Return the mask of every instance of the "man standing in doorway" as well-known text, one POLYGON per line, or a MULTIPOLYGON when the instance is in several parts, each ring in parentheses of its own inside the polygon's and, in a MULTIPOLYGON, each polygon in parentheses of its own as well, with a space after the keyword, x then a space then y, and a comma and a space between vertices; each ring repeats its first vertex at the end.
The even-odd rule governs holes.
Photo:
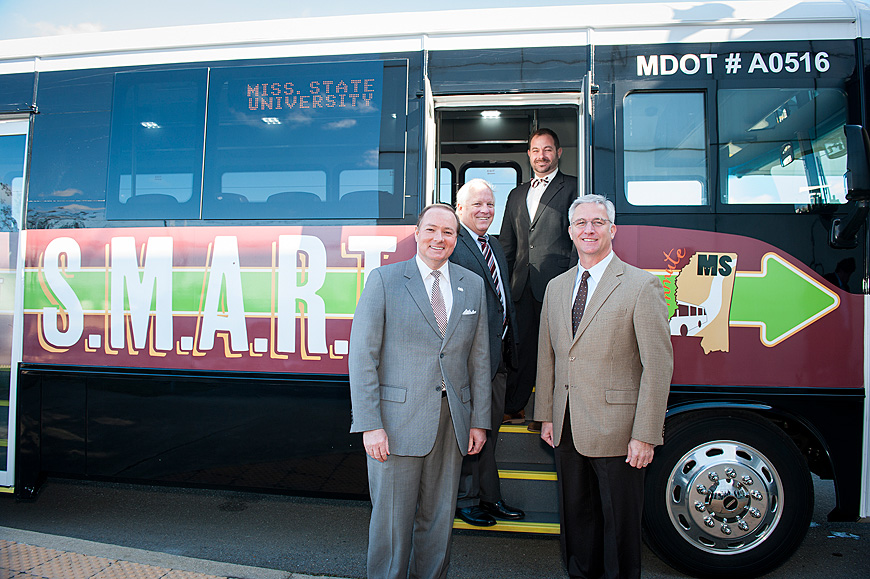
POLYGON ((516 367, 516 346, 514 335, 516 325, 510 291, 507 281, 507 263, 499 241, 486 234, 495 214, 495 200, 491 185, 483 179, 473 179, 460 188, 456 197, 457 212, 461 223, 457 243, 450 260, 479 275, 484 281, 488 315, 491 386, 491 431, 480 453, 463 458, 457 505, 457 516, 466 523, 477 526, 491 526, 496 524, 496 519, 521 520, 525 515, 523 511, 507 504, 502 499, 499 476, 495 458, 495 449, 504 409, 507 366, 516 367))
POLYGON ((490 368, 486 302, 482 277, 448 261, 454 249, 460 224, 452 206, 439 204, 426 207, 419 215, 415 236, 418 254, 409 260, 377 268, 369 274, 355 312, 350 337, 349 368, 352 409, 351 432, 361 432, 366 453, 369 484, 373 508, 370 523, 366 576, 381 579, 433 579, 447 577, 452 530, 462 456, 480 452, 490 425, 490 368))
POLYGON ((569 236, 579 251, 579 265, 552 280, 546 290, 542 312, 534 417, 542 422, 541 438, 554 448, 558 480, 562 554, 570 578, 605 577, 623 579, 638 579, 641 571, 641 517, 643 509, 645 469, 653 459, 655 445, 660 445, 674 360, 662 283, 656 276, 621 261, 612 250, 612 240, 616 233, 614 204, 600 195, 583 195, 570 206, 569 236))
MULTIPOLYGON (((517 423, 524 422, 524 409, 534 388, 537 363, 537 340, 543 296, 549 281, 570 267, 574 250, 570 239, 565 236, 568 225, 568 208, 577 196, 577 178, 560 172, 558 166, 562 151, 558 136, 550 129, 542 128, 531 134, 527 151, 534 177, 531 181, 515 188, 509 194, 499 237, 499 241, 504 249, 511 274, 510 285, 518 327, 519 357, 517 370, 508 373, 504 420, 517 423)), ((529 430, 538 430, 541 424, 533 421, 529 430)))

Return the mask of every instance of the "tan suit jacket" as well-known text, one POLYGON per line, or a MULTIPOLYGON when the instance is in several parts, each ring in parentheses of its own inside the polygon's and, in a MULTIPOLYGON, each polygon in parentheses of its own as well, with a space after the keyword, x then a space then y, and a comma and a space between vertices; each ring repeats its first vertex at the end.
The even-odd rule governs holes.
POLYGON ((554 444, 559 445, 566 408, 570 411, 571 425, 575 447, 580 454, 591 457, 624 456, 631 437, 655 445, 663 443, 663 425, 673 367, 673 355, 662 284, 654 275, 622 262, 615 254, 588 302, 576 335, 572 335, 571 320, 577 266, 554 279, 547 285, 541 317, 534 420, 553 423, 554 444))

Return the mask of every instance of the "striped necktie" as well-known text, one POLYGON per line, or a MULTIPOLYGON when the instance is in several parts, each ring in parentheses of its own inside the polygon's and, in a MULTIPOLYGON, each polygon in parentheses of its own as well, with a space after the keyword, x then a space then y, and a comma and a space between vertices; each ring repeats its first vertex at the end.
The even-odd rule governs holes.
MULTIPOLYGON (((500 285, 500 282, 495 260, 486 236, 478 236, 478 240, 480 244, 481 250, 488 265, 495 289, 495 291, 500 303, 505 306, 500 285)), ((503 322, 502 335, 504 334, 504 330, 507 326, 506 307, 503 307, 503 322)))

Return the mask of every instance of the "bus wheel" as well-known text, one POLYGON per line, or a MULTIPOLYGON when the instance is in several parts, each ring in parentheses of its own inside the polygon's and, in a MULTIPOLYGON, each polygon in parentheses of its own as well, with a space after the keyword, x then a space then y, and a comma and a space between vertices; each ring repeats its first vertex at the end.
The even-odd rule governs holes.
POLYGON ((666 444, 657 449, 646 477, 645 505, 643 517, 646 543, 664 560, 677 569, 701 577, 740 577, 761 575, 780 565, 797 549, 806 534, 812 515, 814 500, 812 479, 805 460, 793 442, 770 422, 749 413, 732 412, 727 415, 706 413, 679 415, 666 424, 666 444))

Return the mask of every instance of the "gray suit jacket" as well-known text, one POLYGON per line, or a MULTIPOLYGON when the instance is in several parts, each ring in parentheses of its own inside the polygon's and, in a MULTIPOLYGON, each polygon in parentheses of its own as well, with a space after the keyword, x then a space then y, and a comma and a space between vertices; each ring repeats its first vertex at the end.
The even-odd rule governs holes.
MULTIPOLYGON (((489 335, 491 378, 495 377, 502 358, 503 307, 496 293, 496 289, 487 263, 476 240, 464 227, 460 226, 458 239, 450 261, 462 266, 482 277, 484 282, 487 306, 489 335)), ((509 284, 509 271, 504 253, 497 239, 489 236, 489 245, 501 273, 500 284, 508 309, 508 327, 505 340, 512 359, 505 361, 507 366, 517 367, 517 349, 515 335, 516 323, 509 284)))
POLYGON ((655 276, 623 262, 614 256, 589 300, 576 335, 572 334, 572 296, 577 267, 551 280, 544 298, 540 327, 535 406, 535 420, 553 422, 554 444, 559 445, 566 408, 570 413, 574 443, 578 453, 591 457, 624 456, 631 438, 656 445, 663 443, 663 425, 673 367, 673 355, 662 283, 655 276))
POLYGON ((355 311, 350 340, 349 365, 352 412, 351 432, 363 432, 382 428, 386 430, 391 454, 406 456, 424 456, 430 452, 435 442, 440 412, 442 376, 446 385, 449 408, 458 445, 464 456, 467 451, 470 428, 490 429, 490 368, 486 305, 483 282, 479 276, 455 264, 448 264, 453 303, 445 335, 442 339, 419 269, 413 259, 376 268, 369 276, 355 311))
POLYGON ((559 172, 545 190, 533 220, 529 218, 526 199, 531 183, 525 183, 515 188, 509 193, 499 239, 505 253, 511 273, 511 291, 515 300, 520 300, 527 283, 537 301, 542 301, 547 284, 551 279, 567 270, 576 260, 576 251, 568 235, 568 209, 578 193, 577 178, 559 172))

